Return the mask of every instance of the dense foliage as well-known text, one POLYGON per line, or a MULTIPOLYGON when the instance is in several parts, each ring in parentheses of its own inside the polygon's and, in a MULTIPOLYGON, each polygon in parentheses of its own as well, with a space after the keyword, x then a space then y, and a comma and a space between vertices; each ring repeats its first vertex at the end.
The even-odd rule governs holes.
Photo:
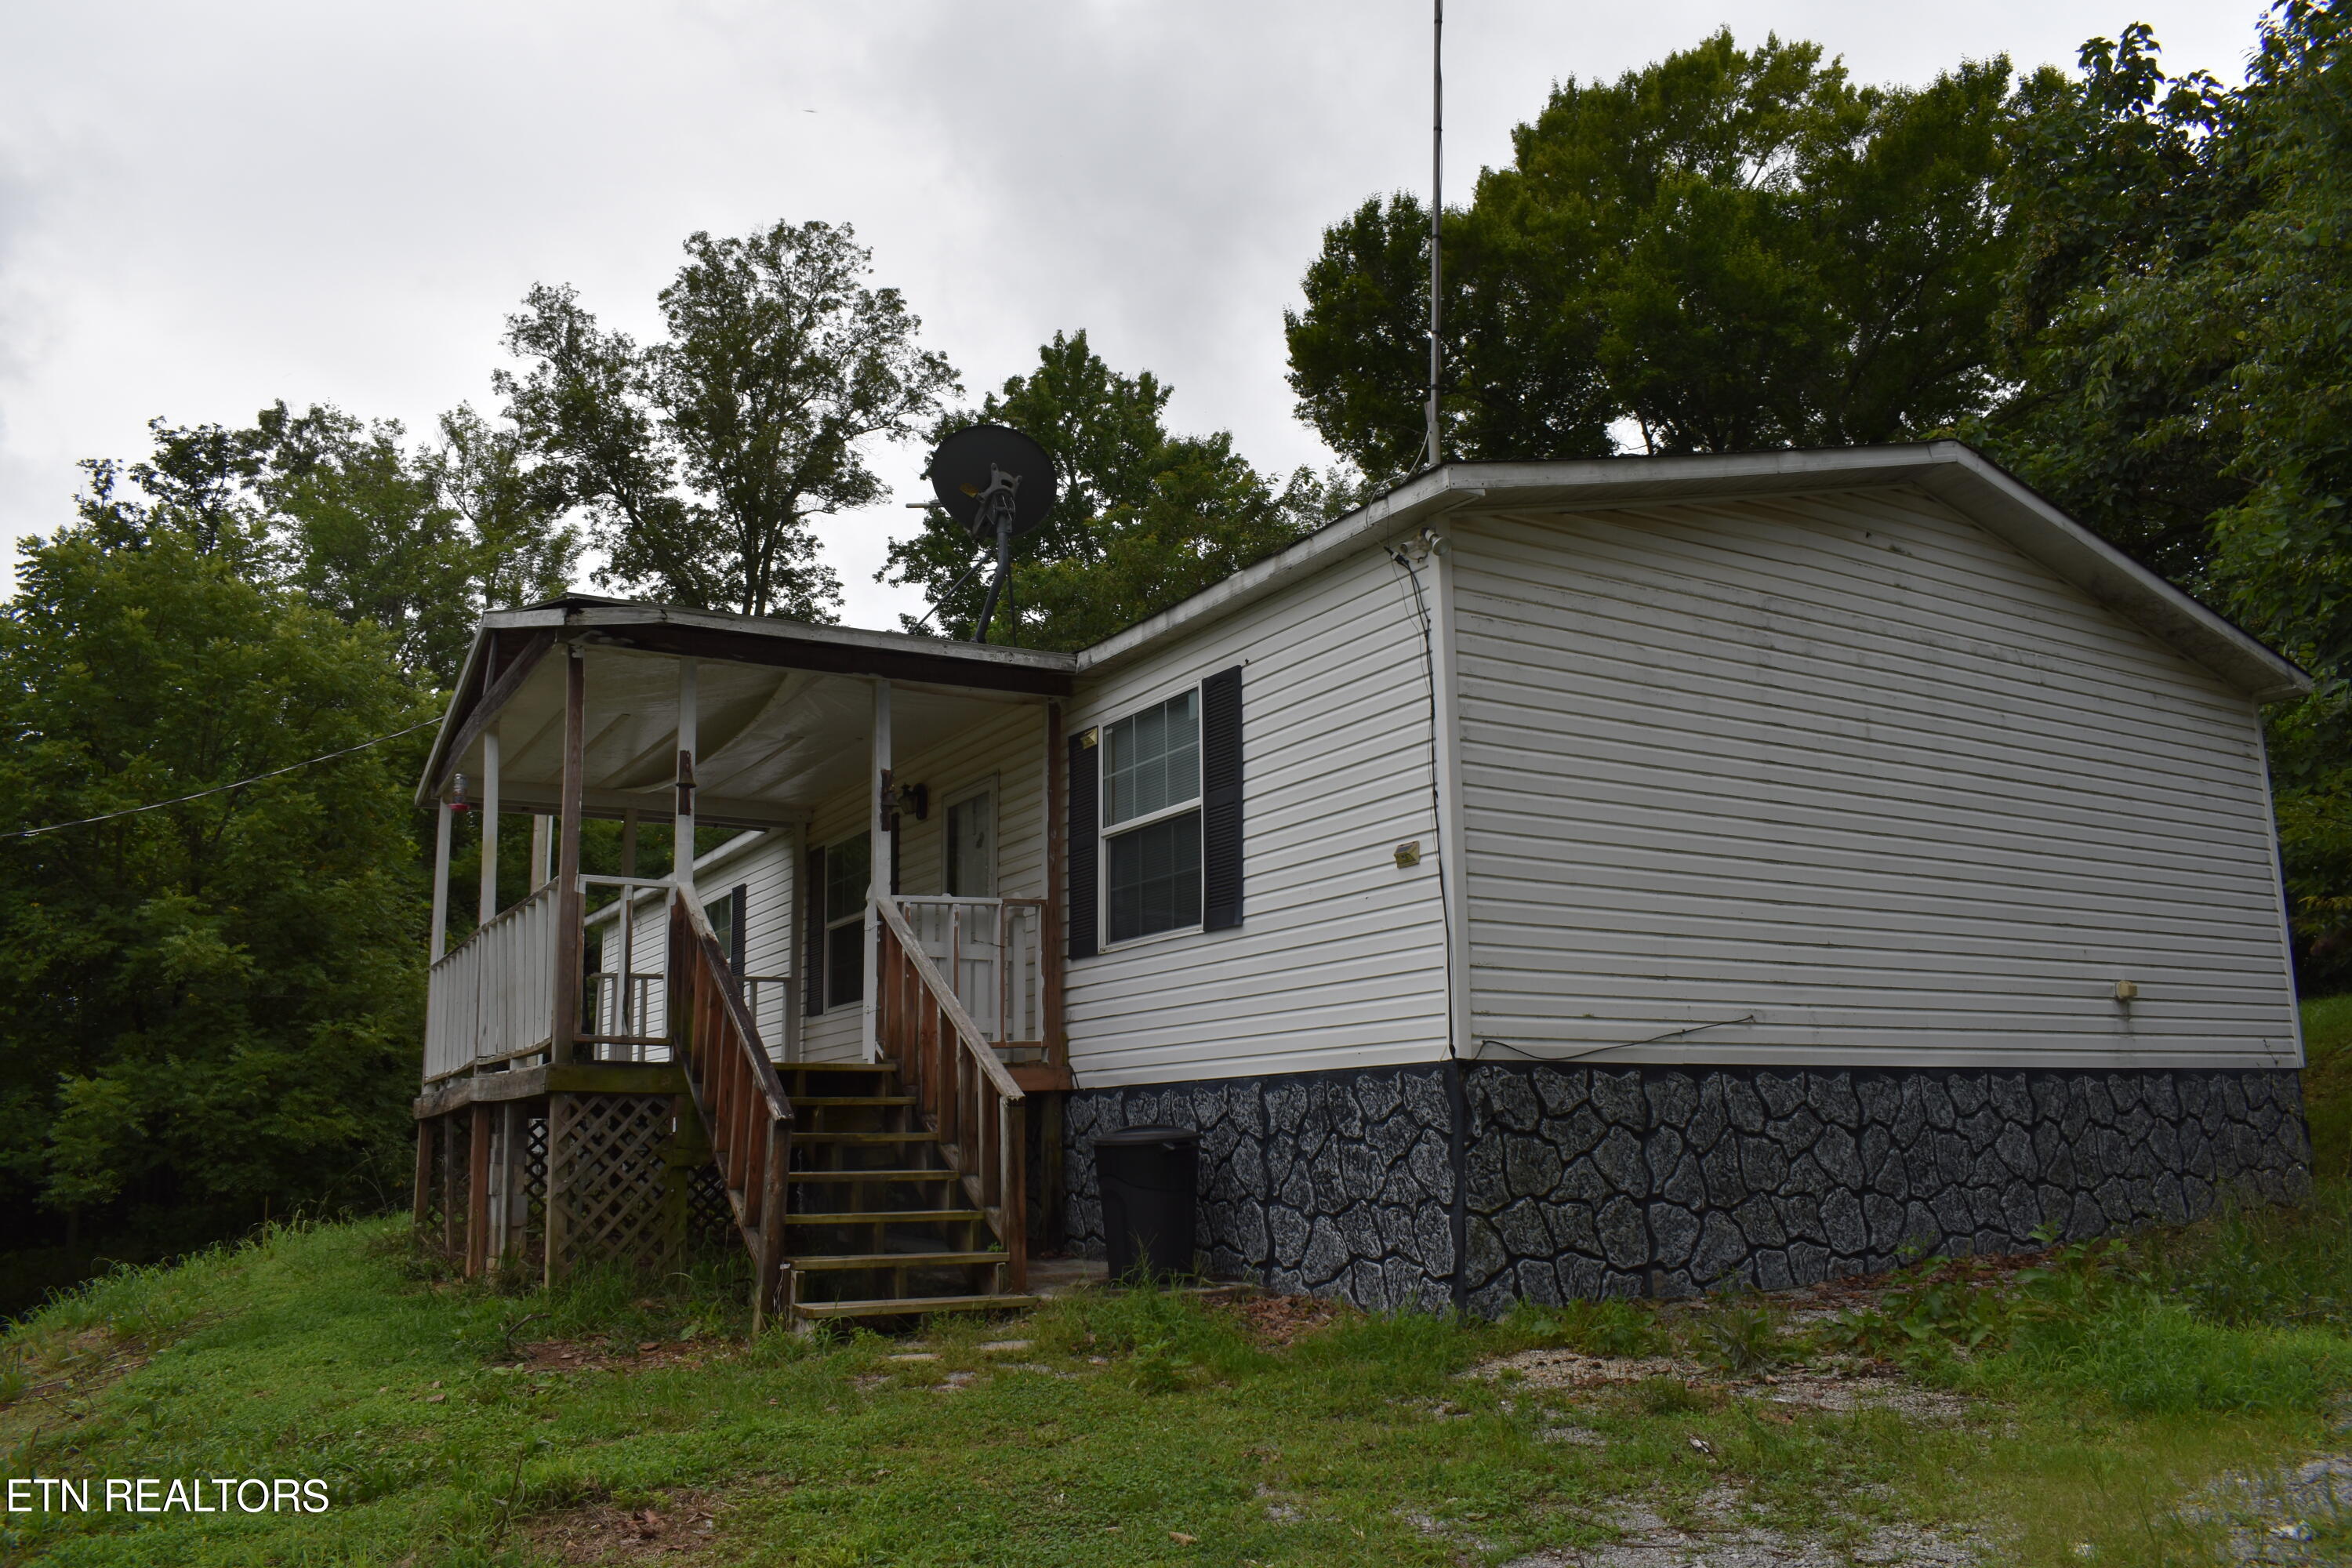
POLYGON ((418 1041, 428 838, 408 799, 426 737, 410 731, 436 712, 481 610, 556 592, 579 547, 574 533, 518 481, 516 443, 462 408, 444 421, 441 444, 412 448, 397 426, 278 405, 245 427, 153 426, 154 449, 140 462, 91 461, 78 521, 21 547, 16 586, 0 622, 0 1199, 19 1215, 0 1279, 0 1310, 100 1254, 151 1256, 244 1228, 268 1212, 379 1206, 400 1192, 418 1041))
MULTIPOLYGON (((395 1184, 396 1138, 413 1081, 419 1005, 419 890, 404 786, 416 749, 387 744, 149 813, 0 845, 0 1201, 89 1218, 93 1231, 136 1245, 170 1245, 248 1225, 269 1206, 376 1205, 395 1184)), ((171 525, 121 537, 88 525, 31 548, 20 560, 18 594, 0 616, 0 813, 11 823, 69 822, 245 779, 414 725, 429 710, 377 626, 351 624, 239 574, 234 557, 171 525)))
MULTIPOLYGON (((934 436, 982 419, 1007 424, 1036 437, 1057 459, 1061 499, 1042 531, 1023 542, 989 638, 1001 643, 1064 649, 1087 647, 1277 550, 1322 521, 1350 494, 1301 469, 1279 491, 1234 450, 1230 434, 1181 437, 1167 431, 1161 416, 1171 389, 1149 371, 1131 376, 1110 369, 1078 331, 1044 344, 1034 371, 1010 378, 976 408, 950 412, 939 419, 934 436)), ((922 587, 940 629, 956 637, 971 637, 992 565, 971 569, 983 550, 961 526, 933 511, 923 531, 891 547, 890 580, 922 587)))

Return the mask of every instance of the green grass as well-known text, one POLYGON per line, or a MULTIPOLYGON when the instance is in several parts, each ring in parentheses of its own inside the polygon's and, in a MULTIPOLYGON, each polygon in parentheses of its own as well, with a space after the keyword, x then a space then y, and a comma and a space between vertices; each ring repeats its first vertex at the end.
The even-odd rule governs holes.
POLYGON ((689 1561, 773 1564, 1492 1563, 1538 1547, 1601 1543, 1622 1502, 1688 1520, 1709 1491, 1734 1486, 1759 1520, 1858 1543, 1874 1521, 1905 1520, 1998 1540, 1994 1562, 2159 1564, 2218 1563, 2216 1527, 2182 1518, 2179 1505, 2221 1472, 2279 1469, 2346 1439, 2331 1431, 2352 1372, 2352 1208, 2343 1175, 2352 1001, 2307 1007, 2321 1196, 2299 1214, 2233 1210, 2195 1227, 2064 1255, 2033 1279, 1999 1290, 1923 1272, 1874 1317, 1793 1338, 1770 1301, 1726 1302, 1705 1313, 1616 1301, 1520 1312, 1500 1325, 1347 1314, 1283 1347, 1260 1342, 1234 1312, 1155 1292, 1069 1298, 1016 1323, 940 1322, 923 1339, 935 1362, 891 1361, 906 1345, 869 1335, 743 1338, 737 1282, 724 1268, 650 1287, 610 1276, 513 1295, 432 1279, 410 1264, 396 1223, 284 1228, 171 1268, 120 1271, 0 1337, 0 1446, 8 1477, 322 1477, 335 1501, 319 1516, 0 1514, 0 1563, 521 1565, 554 1560, 549 1531, 602 1510, 662 1508, 683 1497, 717 1516, 689 1561), (1958 1418, 1774 1410, 1722 1387, 1734 1375, 1787 1374, 1843 1346, 1894 1359, 1917 1382, 1969 1394, 1958 1418), (1458 1374, 1486 1359, 1543 1344, 1608 1355, 1678 1355, 1717 1370, 1580 1396, 1458 1374), (612 1371, 512 1364, 541 1340, 610 1348, 612 1371), (1008 1334, 1033 1342, 1011 1355, 980 1349, 1008 1334))

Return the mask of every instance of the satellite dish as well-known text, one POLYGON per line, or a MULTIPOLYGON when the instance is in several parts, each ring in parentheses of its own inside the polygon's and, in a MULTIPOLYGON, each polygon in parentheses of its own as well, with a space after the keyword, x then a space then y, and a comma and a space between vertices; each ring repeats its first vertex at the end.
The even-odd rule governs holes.
POLYGON ((1057 478, 1051 455, 1031 437, 996 423, 965 426, 948 437, 934 452, 927 470, 940 508, 971 532, 975 541, 994 545, 997 570, 976 625, 973 640, 983 643, 1009 571, 1012 542, 1041 527, 1057 500, 1057 478))
POLYGON ((1022 537, 1042 525, 1056 499, 1057 478, 1051 456, 1035 440, 1018 431, 994 423, 966 426, 948 437, 934 452, 928 470, 940 505, 981 540, 992 541, 1008 511, 1013 538, 1022 537))

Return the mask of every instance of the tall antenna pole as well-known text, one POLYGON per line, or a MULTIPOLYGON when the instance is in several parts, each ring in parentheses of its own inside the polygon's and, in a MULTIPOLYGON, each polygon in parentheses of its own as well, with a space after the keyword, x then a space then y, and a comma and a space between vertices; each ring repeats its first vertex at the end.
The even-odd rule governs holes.
POLYGON ((1443 83, 1442 62, 1443 0, 1433 0, 1433 170, 1431 218, 1431 251, 1429 335, 1430 363, 1426 421, 1426 465, 1433 467, 1443 461, 1440 429, 1439 390, 1442 369, 1442 222, 1443 83))

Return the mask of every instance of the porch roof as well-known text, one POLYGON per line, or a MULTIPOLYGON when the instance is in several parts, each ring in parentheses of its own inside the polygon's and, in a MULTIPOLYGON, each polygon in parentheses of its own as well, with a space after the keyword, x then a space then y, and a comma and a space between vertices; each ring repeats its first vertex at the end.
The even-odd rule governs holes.
POLYGON ((562 642, 578 647, 586 664, 586 814, 668 816, 677 746, 677 660, 698 659, 697 816, 713 826, 773 826, 803 820, 816 803, 865 777, 872 712, 871 678, 893 682, 892 726, 898 748, 911 751, 965 726, 1003 703, 1037 703, 1069 693, 1076 662, 1073 656, 572 595, 483 620, 417 789, 417 804, 427 806, 457 773, 480 777, 482 737, 494 717, 499 723, 501 807, 554 813, 560 806, 564 661, 545 657, 562 642))

